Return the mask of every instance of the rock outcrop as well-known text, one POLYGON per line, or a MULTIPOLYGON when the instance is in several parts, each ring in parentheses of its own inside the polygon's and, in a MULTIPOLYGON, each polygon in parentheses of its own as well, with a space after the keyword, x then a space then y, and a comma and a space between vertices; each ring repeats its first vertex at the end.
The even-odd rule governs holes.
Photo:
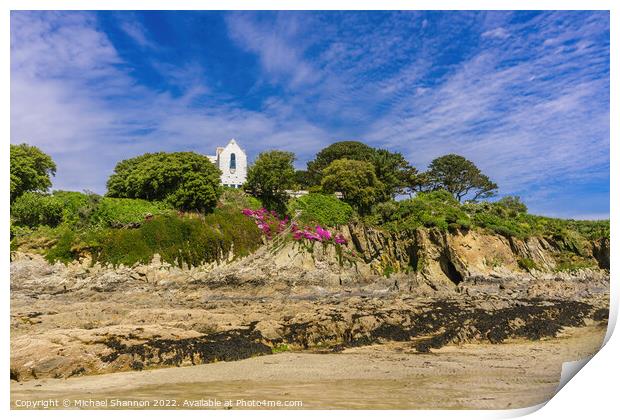
MULTIPOLYGON (((422 299, 409 295, 392 295, 388 298, 340 296, 314 299, 264 302, 251 301, 221 302, 217 306, 197 305, 186 306, 185 315, 170 309, 174 323, 155 322, 156 313, 132 311, 116 324, 87 329, 68 325, 64 328, 53 328, 61 317, 52 311, 25 314, 13 322, 13 337, 11 343, 11 378, 20 381, 47 377, 64 378, 81 375, 237 360, 279 351, 308 350, 318 352, 338 352, 345 348, 393 341, 412 342, 416 351, 425 353, 449 344, 481 341, 499 343, 507 339, 537 339, 556 336, 564 327, 573 327, 606 322, 608 315, 604 301, 596 300, 512 299, 497 296, 492 299, 422 299), (201 319, 213 322, 212 328, 195 331, 195 322, 201 319), (41 323, 34 328, 28 322, 41 323)), ((53 298, 47 303, 62 312, 61 305, 53 298)), ((115 305, 101 307, 114 312, 115 305)))
POLYGON ((457 290, 457 286, 468 279, 493 278, 559 278, 576 275, 558 263, 568 255, 580 260, 580 271, 585 271, 588 276, 607 277, 609 264, 609 240, 595 241, 580 249, 549 238, 532 237, 527 239, 509 238, 476 230, 449 232, 436 229, 420 229, 395 233, 367 227, 357 224, 351 224, 340 231, 349 244, 342 248, 318 243, 308 246, 292 242, 267 245, 258 252, 241 260, 211 270, 208 276, 210 283, 225 286, 251 285, 264 286, 278 284, 284 287, 313 286, 334 289, 345 287, 362 287, 379 289, 394 288, 401 290, 427 292, 442 291, 448 293, 457 290))
POLYGON ((482 341, 497 343, 507 339, 536 339, 556 336, 563 328, 606 322, 608 315, 609 281, 609 241, 601 240, 579 249, 547 238, 511 239, 474 230, 450 233, 432 229, 393 233, 352 224, 341 231, 349 245, 341 247, 316 242, 311 246, 289 241, 275 240, 245 258, 190 269, 170 266, 155 257, 149 265, 106 267, 84 260, 67 264, 48 264, 40 255, 13 253, 11 265, 11 378, 22 381, 34 378, 61 377, 232 360, 286 350, 339 351, 347 347, 395 341, 413 342, 415 350, 424 353, 451 343, 482 341), (589 264, 576 271, 558 270, 560 257, 568 252, 589 264))

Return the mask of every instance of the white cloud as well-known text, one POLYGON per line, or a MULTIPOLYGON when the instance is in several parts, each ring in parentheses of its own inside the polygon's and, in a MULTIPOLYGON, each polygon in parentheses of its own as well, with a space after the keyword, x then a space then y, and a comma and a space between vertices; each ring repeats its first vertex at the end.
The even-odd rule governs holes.
MULTIPOLYGON (((262 72, 256 76, 258 84, 269 83, 285 92, 265 99, 256 110, 245 109, 207 84, 200 63, 173 65, 152 60, 151 66, 182 92, 180 96, 142 86, 133 78, 112 43, 89 13, 12 13, 11 142, 30 142, 51 153, 59 165, 55 188, 100 190, 116 161, 153 150, 193 150, 211 155, 215 146, 235 136, 251 155, 272 147, 295 151, 299 166, 329 142, 353 138, 401 151, 420 169, 442 153, 459 153, 473 160, 500 185, 501 193, 521 194, 535 207, 551 214, 562 185, 609 181, 609 54, 600 37, 609 27, 598 15, 568 22, 546 12, 526 22, 512 23, 509 14, 489 13, 481 20, 472 15, 460 16, 457 23, 426 19, 415 13, 397 13, 384 21, 368 20, 369 14, 339 14, 335 25, 310 12, 302 15, 279 14, 270 20, 244 13, 232 13, 226 20, 229 35, 241 48, 256 55, 262 72), (459 30, 466 23, 481 28, 477 48, 470 51, 459 30), (456 43, 464 50, 463 55, 447 64, 441 60, 446 45, 456 43), (434 37, 424 35, 432 29, 437 33, 434 37)), ((139 46, 153 48, 146 30, 135 21, 124 20, 121 27, 139 46)), ((591 213, 586 207, 574 210, 584 215, 591 213)))
POLYGON ((505 39, 509 37, 510 35, 508 31, 504 28, 503 27, 499 27, 491 30, 486 31, 482 33, 482 37, 487 38, 492 38, 505 39))
POLYGON ((297 22, 293 18, 271 24, 259 25, 247 14, 236 13, 229 16, 227 23, 230 35, 235 42, 243 48, 258 55, 261 64, 266 74, 270 77, 270 81, 279 82, 284 80, 294 88, 318 82, 318 73, 314 67, 303 58, 303 52, 299 47, 288 42, 289 38, 296 35, 297 22))
POLYGON ((209 95, 197 68, 160 68, 184 82, 184 95, 177 97, 141 86, 122 69, 123 64, 110 40, 98 30, 94 20, 86 14, 19 13, 12 15, 11 143, 25 142, 39 146, 57 162, 58 170, 53 187, 57 189, 88 189, 103 193, 105 182, 117 161, 149 151, 192 150, 211 155, 216 146, 235 136, 252 156, 266 147, 288 149, 308 159, 329 136, 324 130, 302 119, 281 116, 274 112, 255 112, 236 107, 232 104, 217 104, 196 108, 191 102, 198 96, 209 95))
POLYGON ((155 48, 156 46, 148 37, 146 30, 143 25, 139 22, 135 20, 125 20, 120 24, 120 28, 137 44, 144 48, 155 48))

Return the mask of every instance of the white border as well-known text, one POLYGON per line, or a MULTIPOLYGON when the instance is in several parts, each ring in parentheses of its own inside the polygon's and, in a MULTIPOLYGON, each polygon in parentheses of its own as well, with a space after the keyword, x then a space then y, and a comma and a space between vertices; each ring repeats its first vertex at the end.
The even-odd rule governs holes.
MULTIPOLYGON (((214 1, 180 0, 175 1, 161 0, 142 1, 112 0, 75 1, 39 0, 3 1, 4 11, 1 18, 1 38, 5 59, 0 69, 3 90, 2 111, 4 151, 0 163, 4 175, 0 177, 0 183, 4 196, 8 198, 9 184, 9 161, 8 146, 10 135, 10 72, 8 63, 10 56, 10 10, 48 9, 59 10, 156 10, 161 9, 184 10, 233 10, 238 9, 261 10, 442 10, 611 10, 611 115, 619 116, 617 87, 618 75, 618 2, 595 0, 586 1, 566 0, 561 1, 541 0, 502 1, 498 0, 453 1, 445 0, 420 0, 416 1, 392 0, 375 1, 361 0, 354 1, 334 0, 245 0, 214 1)), ((548 403, 544 409, 536 412, 531 418, 543 418, 582 419, 586 416, 593 418, 611 418, 617 411, 615 384, 620 373, 618 357, 620 347, 617 337, 608 338, 617 318, 618 300, 615 278, 612 282, 612 299, 610 317, 610 330, 607 337, 608 343, 579 374, 577 379, 570 381, 562 391, 548 403)), ((113 416, 130 417, 146 415, 153 418, 168 418, 172 415, 195 418, 216 417, 237 418, 251 414, 252 418, 279 419, 302 418, 355 416, 360 417, 384 415, 368 411, 343 412, 339 411, 314 411, 306 410, 293 413, 284 411, 220 412, 185 411, 181 413, 155 412, 114 412, 113 416)), ((385 415, 401 418, 458 418, 467 419, 506 418, 528 414, 540 408, 544 405, 521 410, 459 411, 391 411, 385 415)), ((2 383, 3 408, 9 412, 9 331, 8 327, 9 297, 9 244, 7 240, 1 242, 0 254, 3 258, 3 286, 1 290, 5 311, 1 357, 4 362, 5 379, 2 383)), ((616 251, 620 245, 615 219, 620 201, 618 190, 618 167, 611 165, 611 205, 612 225, 611 229, 612 249, 611 271, 615 274, 620 269, 616 251)), ((34 416, 84 418, 84 412, 11 411, 9 415, 20 418, 34 416)), ((2 202, 0 221, 5 237, 9 236, 9 208, 7 200, 2 202)), ((610 162, 620 162, 618 149, 611 140, 610 162)), ((611 139, 617 139, 619 118, 611 119, 611 139)), ((106 411, 90 411, 85 415, 95 418, 105 418, 112 414, 106 411)))

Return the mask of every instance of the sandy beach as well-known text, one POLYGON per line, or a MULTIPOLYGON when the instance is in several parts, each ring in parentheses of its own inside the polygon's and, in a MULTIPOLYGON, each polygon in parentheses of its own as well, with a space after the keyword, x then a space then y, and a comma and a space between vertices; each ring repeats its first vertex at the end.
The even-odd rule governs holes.
POLYGON ((231 362, 133 372, 126 372, 62 379, 45 379, 11 383, 11 406, 15 409, 29 401, 56 399, 62 409, 62 400, 70 400, 70 408, 76 408, 77 400, 93 405, 104 402, 108 405, 98 408, 115 408, 110 404, 140 404, 143 408, 222 408, 205 406, 232 399, 234 409, 247 408, 240 404, 250 404, 254 401, 278 401, 282 404, 301 401, 301 409, 360 409, 364 408, 407 409, 431 409, 436 408, 457 409, 520 408, 534 405, 550 399, 558 385, 562 362, 583 358, 599 350, 605 333, 605 327, 592 326, 567 329, 556 338, 539 341, 510 340, 502 344, 470 344, 446 346, 427 355, 414 352, 408 343, 391 343, 348 349, 338 354, 295 353, 289 352, 231 362), (164 406, 155 407, 156 400, 164 406))

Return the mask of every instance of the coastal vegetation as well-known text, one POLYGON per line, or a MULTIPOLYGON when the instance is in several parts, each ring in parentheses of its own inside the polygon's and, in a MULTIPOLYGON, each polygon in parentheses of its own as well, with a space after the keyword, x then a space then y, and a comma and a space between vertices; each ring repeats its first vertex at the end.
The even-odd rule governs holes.
POLYGON ((52 186, 51 177, 55 175, 56 170, 56 166, 50 156, 42 152, 39 148, 24 143, 19 145, 10 144, 10 197, 11 203, 19 196, 28 191, 46 191, 52 186))
MULTIPOLYGON (((361 142, 336 142, 318 152, 305 171, 294 169, 294 153, 275 150, 261 153, 249 169, 247 182, 242 190, 219 186, 219 170, 205 157, 191 152, 147 154, 119 162, 107 183, 108 190, 104 196, 89 192, 49 191, 56 167, 51 158, 38 149, 27 145, 11 146, 11 249, 26 249, 45 254, 48 260, 67 262, 89 254, 95 262, 129 265, 148 261, 157 253, 169 264, 191 266, 246 255, 277 234, 286 231, 292 240, 344 244, 344 239, 338 235, 339 226, 355 223, 393 232, 430 228, 454 232, 478 229, 510 238, 546 237, 562 250, 559 267, 575 268, 591 264, 578 258, 586 242, 609 237, 609 221, 568 220, 532 215, 519 197, 509 196, 491 202, 499 187, 469 160, 454 154, 436 158, 425 172, 419 172, 398 153, 373 148, 361 142), (290 199, 287 190, 305 188, 311 193, 290 199)), ((535 269, 531 262, 523 260, 519 263, 524 270, 535 269)))
POLYGON ((471 200, 475 202, 477 200, 494 196, 497 192, 498 186, 493 182, 476 167, 474 163, 463 157, 454 154, 450 154, 436 158, 432 161, 427 172, 421 175, 420 186, 422 190, 433 190, 444 189, 453 195, 457 200, 461 201, 467 196, 471 194, 471 200))
POLYGON ((322 190, 329 193, 341 192, 343 201, 344 201, 356 207, 361 214, 369 214, 373 205, 378 202, 385 187, 376 175, 373 165, 367 162, 347 159, 334 160, 329 166, 324 169, 321 184, 322 190))
POLYGON ((221 171, 205 156, 191 152, 161 153, 149 153, 119 162, 107 182, 107 196, 121 198, 134 198, 166 202, 172 207, 182 210, 192 210, 207 213, 213 210, 221 193, 220 182, 221 171))
POLYGON ((296 216, 301 223, 308 224, 316 224, 333 227, 344 225, 351 221, 354 213, 353 209, 350 205, 334 196, 333 194, 311 193, 290 201, 288 207, 288 213, 293 216, 296 216))
POLYGON ((260 200, 268 209, 284 213, 286 208, 286 204, 288 197, 286 190, 293 187, 295 172, 293 166, 295 154, 288 152, 274 150, 260 153, 255 162, 248 170, 246 187, 251 194, 260 200))

